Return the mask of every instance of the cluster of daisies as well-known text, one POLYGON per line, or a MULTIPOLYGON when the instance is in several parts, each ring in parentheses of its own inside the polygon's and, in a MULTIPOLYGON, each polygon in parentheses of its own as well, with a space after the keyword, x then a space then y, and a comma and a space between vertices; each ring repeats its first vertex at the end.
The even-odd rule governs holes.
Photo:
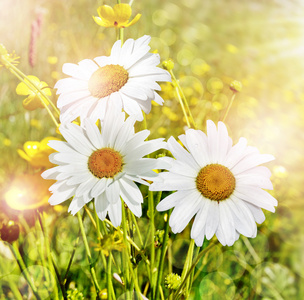
POLYGON ((54 140, 49 142, 49 146, 58 151, 50 155, 50 161, 57 166, 47 170, 42 174, 43 178, 57 181, 50 188, 52 195, 49 200, 50 205, 57 205, 73 197, 68 210, 73 214, 77 213, 84 205, 94 199, 97 214, 102 221, 108 216, 114 226, 120 226, 122 217, 122 199, 135 216, 141 217, 143 197, 137 183, 148 185, 151 191, 170 191, 174 192, 157 204, 157 211, 163 211, 174 208, 169 221, 169 225, 174 233, 181 232, 195 215, 191 231, 191 236, 198 246, 202 245, 205 237, 210 240, 215 234, 222 245, 232 245, 238 238, 240 234, 250 237, 255 237, 257 232, 256 222, 261 223, 266 219, 261 208, 274 212, 277 201, 263 189, 272 189, 269 170, 260 164, 273 160, 272 155, 260 154, 256 148, 247 146, 246 139, 242 138, 233 146, 225 125, 220 121, 217 126, 211 121, 207 121, 207 136, 203 131, 190 129, 178 138, 184 147, 172 137, 166 142, 161 138, 147 141, 150 132, 146 130, 135 132, 134 123, 143 119, 142 111, 150 113, 152 99, 161 105, 164 100, 156 93, 160 88, 157 82, 170 81, 171 77, 167 71, 157 67, 160 61, 159 54, 149 53, 150 36, 144 36, 136 40, 128 39, 122 46, 119 40, 113 45, 110 56, 97 57, 93 60, 86 59, 76 64, 64 64, 63 72, 71 77, 57 81, 56 87, 59 96, 57 105, 61 112, 61 122, 60 131, 67 142, 54 140), (168 149, 174 157, 144 158, 149 154, 161 149, 168 149), (71 122, 78 117, 81 121, 81 127, 71 122), (101 131, 95 123, 100 120, 101 131), (154 169, 165 170, 158 174, 154 169), (129 116, 126 120, 124 110, 129 116))

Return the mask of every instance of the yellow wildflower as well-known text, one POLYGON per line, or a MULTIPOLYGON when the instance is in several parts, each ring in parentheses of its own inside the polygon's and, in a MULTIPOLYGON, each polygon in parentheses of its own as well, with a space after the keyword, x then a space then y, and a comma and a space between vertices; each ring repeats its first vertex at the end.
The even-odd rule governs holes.
POLYGON ((11 146, 11 140, 7 138, 6 137, 3 141, 3 145, 8 147, 11 146))
POLYGON ((132 10, 130 4, 121 3, 120 4, 116 4, 113 8, 107 5, 100 6, 97 10, 99 17, 97 17, 93 16, 94 21, 99 25, 105 27, 112 27, 123 28, 128 27, 134 24, 138 21, 141 16, 141 14, 137 14, 134 19, 130 22, 129 23, 129 19, 131 16, 132 10))
POLYGON ((230 84, 230 89, 235 92, 240 92, 242 89, 242 83, 236 80, 233 80, 230 84))
POLYGON ((58 58, 55 56, 48 56, 47 60, 49 64, 56 64, 58 62, 58 58))
POLYGON ((10 54, 7 51, 3 44, 0 44, 0 67, 5 66, 7 69, 9 66, 8 62, 14 65, 16 65, 20 62, 16 61, 21 57, 17 57, 15 53, 14 52, 10 54))
POLYGON ((28 161, 32 166, 39 168, 48 168, 53 167, 53 165, 49 160, 49 155, 55 151, 52 148, 47 145, 50 140, 59 140, 59 139, 52 137, 47 137, 40 141, 41 142, 35 141, 30 141, 26 142, 23 146, 24 151, 20 149, 17 150, 18 154, 24 159, 28 161))
POLYGON ((8 206, 13 209, 21 211, 22 210, 35 209, 42 206, 47 204, 50 196, 49 187, 56 182, 52 180, 52 182, 42 179, 40 172, 35 174, 24 174, 17 177, 12 181, 8 188, 7 192, 4 194, 4 198, 8 206))
POLYGON ((114 250, 121 251, 122 251, 125 246, 123 243, 123 239, 121 235, 117 232, 119 231, 115 231, 114 234, 109 234, 105 235, 101 238, 98 238, 100 242, 99 244, 94 244, 95 248, 95 251, 101 251, 103 252, 105 256, 109 256, 110 252, 114 250))
MULTIPOLYGON (((42 108, 44 107, 40 100, 37 96, 35 92, 33 92, 24 82, 20 82, 22 83, 19 83, 16 89, 16 93, 19 95, 23 95, 28 96, 27 98, 23 100, 23 104, 24 108, 31 111, 36 109, 38 108, 42 108)), ((44 93, 48 96, 52 95, 51 94, 51 90, 45 87, 49 86, 44 81, 40 81, 36 76, 29 75, 28 78, 33 82, 41 89, 43 89, 44 93)), ((26 78, 25 81, 26 83, 31 86, 31 84, 26 78)), ((48 106, 48 103, 46 99, 45 98, 45 102, 48 106)))
POLYGON ((173 69, 174 67, 174 61, 172 59, 168 59, 168 60, 162 62, 162 64, 163 68, 169 71, 173 69))
POLYGON ((35 128, 39 129, 43 128, 42 127, 40 120, 36 119, 31 119, 30 121, 30 125, 35 128))
POLYGON ((237 47, 235 45, 231 44, 226 44, 226 50, 231 53, 234 54, 238 53, 239 51, 237 47))

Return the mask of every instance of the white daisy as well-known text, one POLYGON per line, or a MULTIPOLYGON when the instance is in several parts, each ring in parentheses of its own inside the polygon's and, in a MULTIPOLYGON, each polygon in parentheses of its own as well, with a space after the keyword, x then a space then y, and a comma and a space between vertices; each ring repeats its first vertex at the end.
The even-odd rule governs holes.
POLYGON ((171 76, 166 70, 156 67, 160 63, 160 58, 158 54, 149 53, 150 48, 149 43, 152 37, 146 35, 134 41, 133 39, 127 39, 121 48, 121 40, 116 41, 112 48, 110 57, 103 56, 97 57, 93 60, 87 59, 81 61, 77 64, 67 63, 63 65, 63 73, 72 77, 59 80, 56 84, 57 94, 60 94, 57 105, 61 112, 60 119, 62 123, 70 122, 79 117, 82 119, 89 116, 95 122, 99 117, 102 121, 109 105, 114 107, 120 111, 123 109, 127 114, 136 116, 137 120, 141 121, 143 118, 141 109, 146 113, 150 112, 152 99, 162 106, 163 100, 155 91, 162 89, 155 81, 171 81, 171 76))
POLYGON ((207 121, 207 135, 199 130, 188 129, 185 134, 179 137, 187 151, 172 137, 168 140, 168 148, 176 159, 166 158, 172 165, 168 172, 161 173, 159 177, 161 181, 154 182, 149 189, 153 191, 177 191, 164 199, 157 206, 157 211, 164 211, 174 207, 169 223, 174 233, 180 233, 196 214, 191 230, 191 238, 195 240, 197 246, 202 246, 205 236, 209 241, 215 233, 221 244, 230 246, 239 238, 239 234, 249 237, 255 237, 257 232, 256 222, 260 224, 266 219, 261 208, 274 212, 274 206, 277 206, 277 200, 262 189, 273 189, 270 179, 271 172, 267 168, 259 165, 274 159, 273 155, 260 154, 256 147, 247 146, 246 138, 240 138, 239 142, 233 146, 225 125, 221 122, 218 123, 218 131, 213 121, 207 121))
POLYGON ((143 202, 143 197, 135 182, 150 185, 143 179, 152 180, 159 175, 151 170, 164 166, 162 161, 155 159, 142 157, 167 145, 162 139, 144 141, 150 133, 147 129, 134 134, 135 117, 129 117, 125 122, 125 112, 114 113, 111 109, 107 114, 104 120, 101 133, 92 120, 88 118, 84 119, 84 128, 72 123, 60 127, 60 131, 67 142, 51 140, 48 145, 59 152, 50 155, 50 162, 59 165, 46 171, 42 174, 42 178, 58 180, 49 188, 53 195, 49 199, 50 205, 57 205, 74 196, 68 210, 74 215, 87 203, 94 198, 97 213, 100 219, 104 220, 107 214, 115 226, 119 226, 121 222, 121 216, 122 210, 120 196, 132 212, 139 218, 142 213, 141 203, 143 202))

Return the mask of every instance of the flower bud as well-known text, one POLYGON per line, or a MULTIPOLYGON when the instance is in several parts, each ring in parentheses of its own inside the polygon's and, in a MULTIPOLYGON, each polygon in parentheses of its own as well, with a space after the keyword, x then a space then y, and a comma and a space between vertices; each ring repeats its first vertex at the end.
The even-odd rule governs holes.
POLYGON ((174 63, 172 59, 168 59, 168 60, 162 62, 162 64, 163 68, 169 71, 173 69, 174 67, 174 63))
POLYGON ((19 226, 12 221, 10 221, 6 224, 3 224, 1 229, 0 230, 0 235, 2 240, 7 242, 10 243, 11 243, 17 240, 19 236, 19 232, 20 232, 19 226))
POLYGON ((165 279, 165 284, 168 289, 173 290, 177 290, 181 283, 181 277, 177 274, 173 273, 168 274, 165 279))
POLYGON ((242 89, 242 83, 240 81, 234 80, 230 83, 230 89, 235 92, 240 92, 242 89))

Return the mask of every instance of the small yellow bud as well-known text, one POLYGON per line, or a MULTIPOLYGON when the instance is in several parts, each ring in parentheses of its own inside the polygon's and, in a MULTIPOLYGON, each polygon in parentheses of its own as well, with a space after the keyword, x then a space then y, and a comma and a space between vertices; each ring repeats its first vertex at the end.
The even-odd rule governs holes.
POLYGON ((58 58, 55 56, 48 56, 47 60, 49 64, 56 64, 58 62, 58 58))
POLYGON ((165 286, 170 290, 177 290, 181 283, 181 277, 177 274, 171 273, 165 277, 165 286))
POLYGON ((174 63, 172 59, 168 59, 168 60, 162 62, 162 64, 163 68, 169 71, 173 69, 174 67, 174 63))
POLYGON ((236 80, 233 80, 230 84, 230 89, 235 92, 240 92, 242 89, 242 83, 236 80))

